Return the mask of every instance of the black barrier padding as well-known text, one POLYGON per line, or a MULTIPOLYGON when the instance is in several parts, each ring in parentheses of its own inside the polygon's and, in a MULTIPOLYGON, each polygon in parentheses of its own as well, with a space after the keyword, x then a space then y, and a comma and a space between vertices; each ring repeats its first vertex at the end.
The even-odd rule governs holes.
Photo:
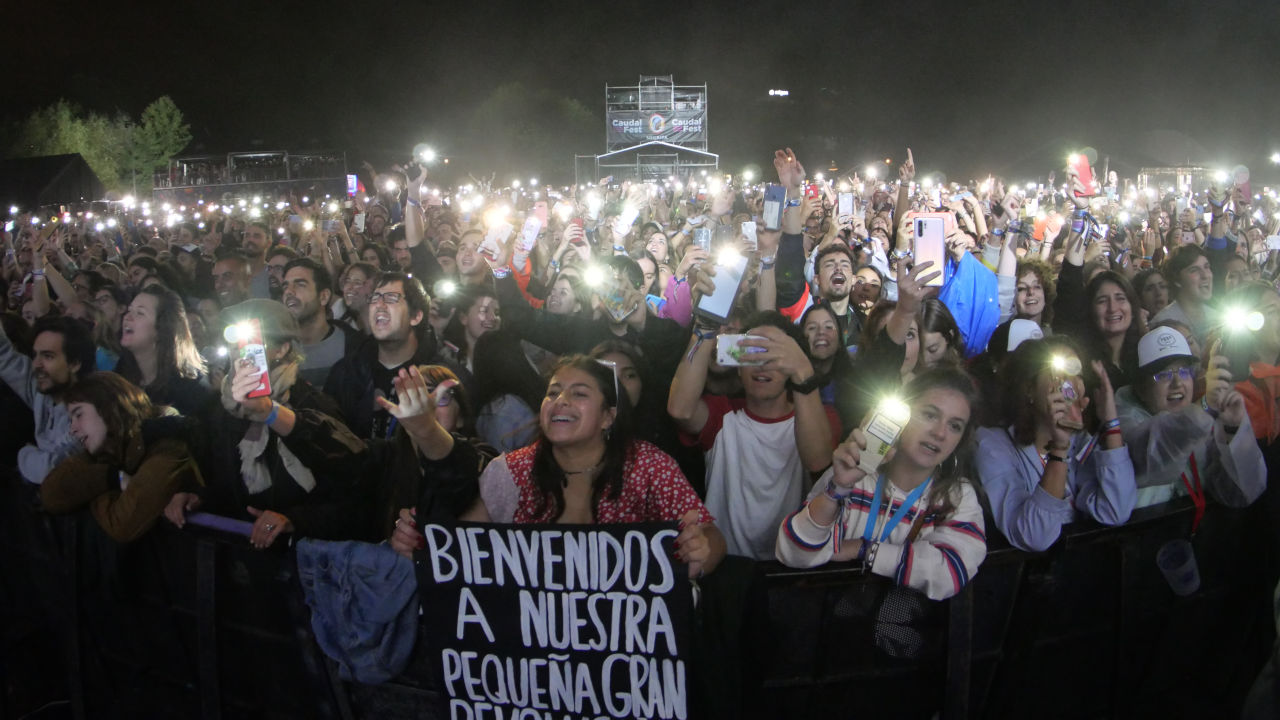
MULTIPOLYGON (((837 564, 807 572, 731 558, 703 584, 703 605, 695 616, 694 717, 772 718, 865 715, 928 717, 966 709, 970 717, 1233 717, 1275 639, 1270 602, 1277 565, 1277 522, 1268 502, 1239 512, 1211 505, 1195 541, 1202 589, 1188 599, 1173 596, 1153 562, 1159 545, 1188 532, 1192 508, 1186 500, 1140 511, 1120 529, 1078 522, 1050 552, 1031 556, 1001 545, 998 539, 970 587, 971 613, 952 614, 951 603, 933 603, 837 564), (968 669, 969 687, 948 694, 947 680, 968 669), (970 626, 948 627, 953 615, 970 626)), ((429 659, 417 658, 402 677, 376 688, 341 682, 315 645, 289 550, 253 551, 242 538, 160 525, 123 551, 104 539, 88 516, 50 518, 33 511, 33 488, 10 476, 0 508, 1 679, 6 685, 2 717, 19 717, 52 700, 70 700, 77 717, 418 718, 434 698, 429 659), (202 595, 196 582, 198 542, 209 546, 211 594, 202 595), (216 687, 200 686, 202 659, 212 660, 216 687), (214 621, 207 637, 197 632, 202 605, 214 621)))

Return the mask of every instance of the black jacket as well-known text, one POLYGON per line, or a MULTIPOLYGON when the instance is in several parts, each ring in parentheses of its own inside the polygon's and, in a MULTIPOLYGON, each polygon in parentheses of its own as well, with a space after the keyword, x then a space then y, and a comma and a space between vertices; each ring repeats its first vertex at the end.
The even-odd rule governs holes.
MULTIPOLYGON (((375 338, 367 336, 356 349, 332 367, 324 386, 324 392, 337 402, 341 417, 356 436, 363 439, 369 438, 372 432, 375 403, 374 368, 378 362, 378 345, 375 338)), ((412 364, 432 364, 439 348, 433 331, 425 320, 419 325, 417 350, 412 359, 412 364)))
POLYGON ((273 483, 264 491, 250 494, 241 476, 241 460, 238 446, 250 424, 248 420, 235 418, 219 406, 206 424, 212 450, 205 487, 201 494, 203 510, 235 518, 252 519, 245 508, 269 509, 283 514, 292 521, 296 536, 338 540, 355 538, 360 528, 351 506, 360 495, 365 481, 362 469, 366 451, 365 445, 338 419, 338 410, 332 399, 317 391, 300 379, 291 390, 288 404, 298 418, 288 438, 272 432, 264 455, 273 483), (278 448, 281 442, 314 474, 315 487, 309 492, 295 482, 284 467, 278 448))

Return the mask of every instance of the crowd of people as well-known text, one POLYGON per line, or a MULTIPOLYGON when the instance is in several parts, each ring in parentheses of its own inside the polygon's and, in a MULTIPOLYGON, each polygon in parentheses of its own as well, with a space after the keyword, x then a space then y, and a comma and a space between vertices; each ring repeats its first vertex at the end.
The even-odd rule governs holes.
POLYGON ((1199 518, 1207 501, 1243 508, 1267 490, 1267 466, 1280 466, 1280 254, 1269 240, 1280 226, 1274 197, 1223 181, 1194 192, 1090 182, 1068 169, 1065 184, 1015 185, 996 177, 964 184, 917 183, 910 151, 894 184, 851 176, 830 182, 811 178, 789 148, 776 151, 772 185, 742 184, 724 176, 574 187, 432 187, 422 166, 392 167, 366 179, 375 195, 343 199, 289 197, 172 210, 171 219, 123 209, 109 226, 82 216, 17 215, 3 240, 6 304, 0 348, 6 450, 49 514, 88 510, 109 538, 127 544, 161 521, 181 527, 196 510, 252 521, 251 543, 265 549, 305 538, 388 543, 406 558, 423 546, 422 522, 463 520, 524 523, 679 522, 676 556, 694 580, 714 571, 727 554, 807 568, 842 559, 937 601, 956 595, 979 572, 992 535, 1030 552, 1047 550, 1070 522, 1123 525, 1135 509, 1192 497, 1199 518), (936 255, 922 251, 939 225, 943 239, 936 255))

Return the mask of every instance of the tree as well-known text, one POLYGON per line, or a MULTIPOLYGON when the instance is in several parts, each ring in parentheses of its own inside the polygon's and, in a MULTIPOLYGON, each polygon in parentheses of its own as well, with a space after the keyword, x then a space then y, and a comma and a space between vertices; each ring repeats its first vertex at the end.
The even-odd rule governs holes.
POLYGON ((163 96, 153 102, 143 111, 140 123, 133 128, 128 148, 127 167, 149 181, 154 171, 167 165, 170 159, 184 149, 192 138, 189 125, 183 122, 183 115, 169 96, 163 96))
POLYGON ((9 157, 32 157, 79 153, 108 190, 114 190, 137 189, 145 192, 151 185, 153 172, 166 164, 190 142, 191 135, 180 111, 167 95, 150 104, 144 111, 139 124, 122 112, 113 117, 85 111, 65 99, 34 111, 13 130, 12 140, 4 144, 9 157))

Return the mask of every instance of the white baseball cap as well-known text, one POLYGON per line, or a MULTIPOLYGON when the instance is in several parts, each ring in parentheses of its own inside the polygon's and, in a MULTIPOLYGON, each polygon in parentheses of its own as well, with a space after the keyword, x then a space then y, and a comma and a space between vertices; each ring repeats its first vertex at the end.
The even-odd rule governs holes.
POLYGON ((1139 366, 1144 368, 1164 359, 1183 356, 1188 357, 1193 357, 1188 344, 1182 333, 1172 327, 1158 327, 1146 333, 1139 341, 1137 349, 1139 366))
POLYGON ((1007 352, 1012 352, 1021 344, 1027 340, 1036 339, 1043 339, 1044 335, 1042 330, 1038 324, 1031 319, 1013 319, 1010 323, 1007 346, 1007 352))

